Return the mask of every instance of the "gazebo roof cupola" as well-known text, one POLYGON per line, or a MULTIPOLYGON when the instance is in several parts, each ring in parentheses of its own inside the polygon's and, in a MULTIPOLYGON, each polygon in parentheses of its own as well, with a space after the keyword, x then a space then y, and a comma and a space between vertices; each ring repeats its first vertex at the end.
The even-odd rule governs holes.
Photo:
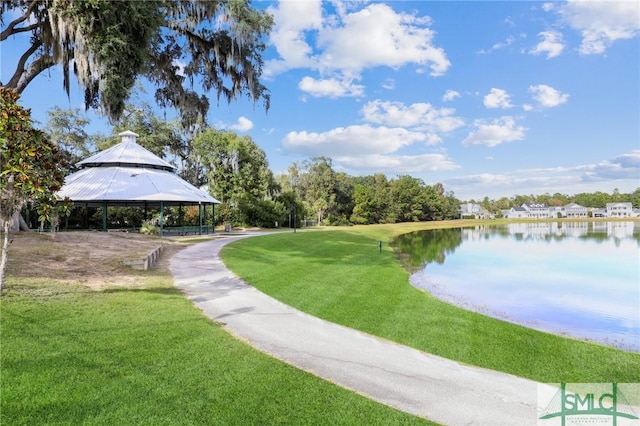
POLYGON ((174 172, 176 168, 171 164, 165 161, 143 147, 137 144, 136 139, 138 135, 131 131, 126 131, 118 134, 122 137, 122 142, 81 161, 76 164, 81 168, 94 167, 125 167, 146 168, 159 169, 174 172))

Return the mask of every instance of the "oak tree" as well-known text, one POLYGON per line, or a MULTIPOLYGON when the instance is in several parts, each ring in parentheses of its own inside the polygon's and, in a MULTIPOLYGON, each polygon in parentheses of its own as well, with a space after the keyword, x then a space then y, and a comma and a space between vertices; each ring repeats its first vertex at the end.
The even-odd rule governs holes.
POLYGON ((145 77, 156 86, 155 98, 159 105, 178 108, 184 123, 194 123, 200 117, 206 117, 210 99, 202 93, 212 91, 229 102, 245 94, 255 102, 262 100, 268 110, 270 98, 268 90, 260 81, 263 63, 262 54, 266 47, 265 42, 274 21, 267 12, 252 8, 250 0, 212 0, 195 2, 188 0, 1 0, 0 19, 4 28, 0 34, 0 43, 12 42, 22 34, 30 36, 9 80, 0 85, 22 92, 37 75, 50 68, 60 65, 63 75, 63 89, 69 94, 72 72, 84 91, 86 108, 99 107, 112 122, 121 116, 132 87, 139 76, 145 77), (7 15, 13 19, 9 22, 4 22, 7 15))
POLYGON ((201 163, 208 181, 209 189, 212 195, 222 203, 217 217, 224 222, 241 223, 247 210, 251 205, 270 199, 274 192, 275 180, 269 166, 265 152, 248 136, 240 136, 230 131, 221 131, 209 128, 198 135, 194 141, 194 151, 201 163))

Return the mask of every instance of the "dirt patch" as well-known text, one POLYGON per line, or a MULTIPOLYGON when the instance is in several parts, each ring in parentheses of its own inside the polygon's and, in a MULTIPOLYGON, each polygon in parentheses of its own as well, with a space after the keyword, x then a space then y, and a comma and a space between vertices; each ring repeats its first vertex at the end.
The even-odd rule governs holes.
POLYGON ((145 276, 153 275, 159 272, 168 273, 168 261, 173 254, 186 246, 175 241, 133 233, 88 231, 86 232, 60 232, 53 235, 28 232, 11 234, 12 242, 9 249, 9 259, 7 273, 7 277, 26 278, 44 277, 58 280, 79 283, 97 289, 112 286, 118 286, 135 288, 141 286, 145 276), (123 264, 123 261, 141 258, 160 245, 165 246, 158 262, 150 271, 137 271, 123 264))

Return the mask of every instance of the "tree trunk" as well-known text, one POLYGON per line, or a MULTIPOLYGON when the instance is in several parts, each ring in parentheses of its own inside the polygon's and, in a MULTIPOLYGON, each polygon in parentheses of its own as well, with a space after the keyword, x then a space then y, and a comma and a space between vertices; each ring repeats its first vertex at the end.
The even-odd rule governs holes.
POLYGON ((8 252, 10 241, 9 237, 10 225, 10 221, 5 221, 3 230, 4 234, 4 240, 2 248, 2 252, 0 262, 0 296, 2 293, 5 279, 7 262, 8 260, 8 252))
MULTIPOLYGON (((16 212, 7 223, 9 224, 9 232, 27 231, 31 231, 31 230, 26 222, 19 212, 16 212)), ((5 221, 0 218, 0 228, 5 228, 5 221)))
POLYGON ((14 220, 17 220, 18 226, 18 230, 21 231, 30 231, 30 229, 28 225, 22 216, 18 211, 14 216, 14 220))

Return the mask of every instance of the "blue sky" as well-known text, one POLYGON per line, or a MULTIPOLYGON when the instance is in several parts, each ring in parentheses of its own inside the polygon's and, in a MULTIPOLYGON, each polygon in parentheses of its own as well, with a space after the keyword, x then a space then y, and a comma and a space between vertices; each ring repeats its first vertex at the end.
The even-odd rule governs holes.
MULTIPOLYGON (((264 82, 271 91, 271 108, 268 112, 244 99, 229 104, 213 102, 208 121, 214 126, 249 135, 266 153, 273 172, 284 172, 291 163, 315 156, 332 157, 335 170, 358 176, 384 172, 389 178, 409 174, 431 184, 441 182, 460 199, 497 198, 525 194, 632 191, 640 186, 640 4, 636 1, 500 2, 354 1, 282 1, 254 1, 256 7, 268 9, 276 18, 265 59, 264 82)), ((59 69, 39 76, 23 93, 22 104, 32 109, 34 118, 45 123, 47 110, 53 106, 82 107, 82 93, 74 89, 70 100, 63 92, 59 69)), ((19 42, 18 38, 2 43, 2 79, 7 79, 16 60, 10 44, 19 42)), ((93 131, 109 132, 105 120, 90 112, 93 131)))

